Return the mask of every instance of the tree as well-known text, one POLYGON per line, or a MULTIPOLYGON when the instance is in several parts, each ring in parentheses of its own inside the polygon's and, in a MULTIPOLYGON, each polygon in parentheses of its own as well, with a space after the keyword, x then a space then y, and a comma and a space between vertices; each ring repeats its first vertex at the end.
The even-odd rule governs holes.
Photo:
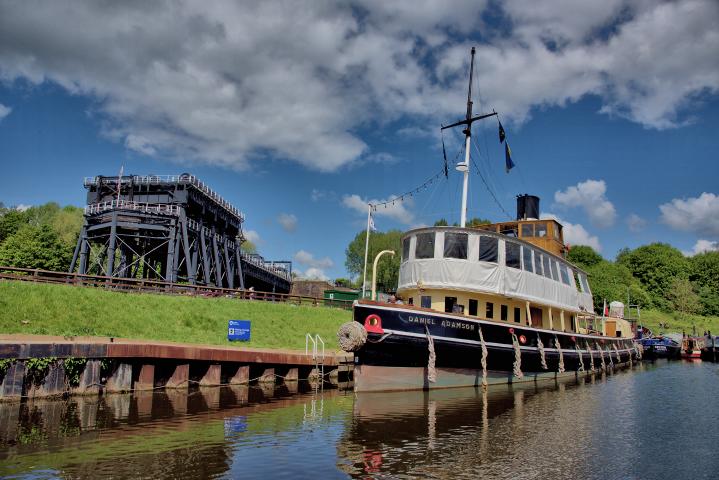
POLYGON ((651 301, 650 297, 639 282, 625 266, 604 260, 586 268, 588 274, 588 278, 593 297, 595 310, 601 312, 605 298, 608 303, 615 300, 625 302, 628 296, 631 303, 640 305, 646 307, 651 305, 651 301))
POLYGON ((0 217, 0 243, 18 231, 21 226, 27 223, 27 217, 26 213, 15 209, 7 209, 0 217))
POLYGON ((63 242, 49 225, 34 226, 30 225, 23 225, 19 230, 5 240, 0 247, 0 265, 12 266, 24 268, 35 268, 49 270, 63 271, 68 269, 73 253, 73 248, 63 242))
POLYGON ((689 259, 689 279, 696 285, 702 307, 701 312, 705 315, 719 315, 719 251, 712 251, 695 255, 689 259))
POLYGON ((697 312, 700 308, 700 302, 699 297, 696 293, 691 283, 687 278, 677 277, 671 282, 671 288, 668 293, 668 298, 673 308, 683 316, 697 312))
POLYGON ((242 242, 241 247, 241 251, 244 253, 255 253, 257 252, 256 245, 252 242, 246 239, 242 242))
MULTIPOLYGON (((378 290, 380 286, 386 291, 393 291, 397 289, 401 252, 401 240, 402 232, 398 230, 391 230, 387 232, 375 232, 370 234, 367 273, 367 281, 371 282, 372 268, 372 263, 376 255, 383 250, 395 250, 395 256, 383 256, 378 264, 377 273, 378 290)), ((358 233, 345 250, 346 257, 345 266, 350 274, 361 279, 363 274, 366 230, 358 233)))
POLYGON ((664 310, 669 310, 671 306, 667 299, 675 278, 687 278, 689 270, 689 261, 679 250, 665 243, 655 243, 643 246, 631 251, 622 252, 617 259, 618 263, 625 266, 641 283, 650 296, 654 305, 664 310))
POLYGON ((354 288, 355 286, 351 280, 346 278, 339 278, 335 279, 334 284, 338 287, 350 288, 354 288))
POLYGON ((570 248, 567 256, 567 260, 583 268, 591 267, 600 263, 604 260, 602 256, 589 246, 578 245, 570 248))
POLYGON ((446 219, 442 218, 436 221, 435 220, 434 226, 448 226, 448 223, 446 219))

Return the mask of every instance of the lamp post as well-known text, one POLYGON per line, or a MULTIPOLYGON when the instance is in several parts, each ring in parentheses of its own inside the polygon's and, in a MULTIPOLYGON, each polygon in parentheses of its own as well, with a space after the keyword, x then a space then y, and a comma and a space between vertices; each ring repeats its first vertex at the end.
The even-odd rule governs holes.
POLYGON ((376 273, 378 261, 382 255, 388 253, 394 256, 395 252, 392 250, 383 250, 377 254, 375 258, 373 263, 372 284, 372 295, 371 299, 376 301, 376 273))

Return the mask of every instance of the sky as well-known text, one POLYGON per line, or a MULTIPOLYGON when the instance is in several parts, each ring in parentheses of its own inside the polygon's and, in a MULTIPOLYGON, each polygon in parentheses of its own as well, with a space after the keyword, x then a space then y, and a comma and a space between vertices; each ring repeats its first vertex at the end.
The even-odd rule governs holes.
POLYGON ((474 124, 468 216, 503 221, 515 215, 517 194, 528 193, 540 196, 542 216, 560 219, 569 245, 589 245, 611 260, 619 250, 658 241, 668 242, 690 255, 719 247, 719 3, 715 0, 495 1, 401 1, 125 2, 0 0, 0 202, 21 207, 54 201, 64 205, 85 205, 82 177, 118 174, 166 174, 193 173, 246 214, 245 234, 269 260, 292 260, 294 270, 310 278, 346 278, 345 248, 365 228, 367 204, 390 200, 423 184, 443 169, 442 139, 451 165, 448 180, 441 176, 412 196, 377 210, 373 221, 380 231, 430 225, 439 219, 460 220, 461 176, 451 166, 462 154, 462 133, 439 128, 465 116, 471 46, 477 47, 473 90, 474 112, 498 111, 517 167, 506 173, 495 117, 474 124))

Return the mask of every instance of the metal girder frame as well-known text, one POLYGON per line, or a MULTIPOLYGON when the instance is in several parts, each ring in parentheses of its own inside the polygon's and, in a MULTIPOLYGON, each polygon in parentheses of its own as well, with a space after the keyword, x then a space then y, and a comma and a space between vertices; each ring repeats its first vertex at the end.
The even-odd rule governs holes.
POLYGON ((165 215, 121 210, 86 216, 73 255, 70 272, 89 273, 92 268, 107 276, 155 278, 170 282, 185 282, 244 289, 253 279, 266 285, 273 291, 289 290, 289 282, 256 265, 243 260, 240 250, 240 242, 218 233, 214 228, 209 230, 199 223, 188 221, 184 209, 180 208, 179 215, 165 215))

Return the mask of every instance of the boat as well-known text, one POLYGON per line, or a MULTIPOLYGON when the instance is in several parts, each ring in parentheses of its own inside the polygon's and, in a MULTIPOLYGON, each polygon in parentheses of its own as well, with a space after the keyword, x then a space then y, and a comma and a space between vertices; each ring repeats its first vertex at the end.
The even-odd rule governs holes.
POLYGON ((661 336, 662 335, 654 337, 642 337, 639 341, 643 348, 643 353, 644 357, 649 359, 660 358, 677 359, 681 357, 681 345, 669 337, 661 336))
MULTIPOLYGON (((338 335, 342 349, 355 354, 354 391, 381 391, 441 388, 523 382, 589 374, 625 365, 641 357, 641 346, 633 342, 632 324, 624 318, 596 315, 586 272, 567 261, 562 225, 555 219, 539 219, 539 197, 525 194, 517 196, 517 217, 512 221, 470 227, 466 226, 467 196, 471 129, 473 122, 498 115, 494 112, 472 116, 472 78, 475 48, 471 50, 470 81, 466 119, 441 128, 465 127, 465 158, 456 168, 464 175, 460 225, 417 228, 404 233, 401 239, 401 260, 397 293, 404 303, 388 303, 364 298, 353 303, 353 321, 341 326, 338 335)), ((511 160, 506 146, 508 169, 511 160)), ((501 143, 504 133, 499 123, 501 143)))
POLYGON ((701 355, 702 360, 704 360, 716 362, 719 355, 719 336, 713 336, 710 331, 704 337, 704 347, 702 348, 701 355))
POLYGON ((682 358, 692 360, 696 359, 700 359, 702 355, 702 350, 704 347, 704 338, 685 335, 682 340, 681 353, 682 358))

